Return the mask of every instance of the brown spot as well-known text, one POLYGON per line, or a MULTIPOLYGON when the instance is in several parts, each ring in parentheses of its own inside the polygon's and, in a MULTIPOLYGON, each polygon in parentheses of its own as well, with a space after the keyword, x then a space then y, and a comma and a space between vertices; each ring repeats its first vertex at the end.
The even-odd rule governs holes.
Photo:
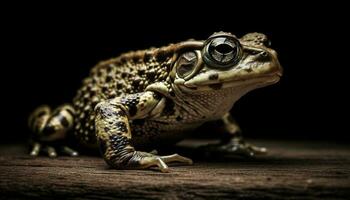
POLYGON ((209 87, 215 90, 217 90, 221 89, 223 84, 221 83, 218 83, 214 84, 210 84, 209 87))
POLYGON ((119 121, 117 121, 115 125, 120 132, 128 132, 127 125, 126 126, 125 122, 119 121))
POLYGON ((219 77, 220 76, 216 73, 214 74, 209 75, 209 80, 217 80, 219 77))
POLYGON ((248 68, 244 68, 245 71, 248 72, 248 73, 253 71, 250 67, 248 68))
POLYGON ((132 83, 133 86, 135 87, 139 86, 139 85, 141 81, 141 79, 139 78, 135 78, 132 83))
POLYGON ((155 78, 156 74, 154 70, 152 69, 153 70, 149 70, 146 74, 147 79, 150 79, 148 80, 153 81, 155 78))
POLYGON ((102 90, 102 93, 107 93, 108 89, 108 87, 107 86, 103 86, 101 90, 102 90))
POLYGON ((117 84, 116 86, 118 90, 122 89, 123 87, 123 85, 121 84, 117 84))
POLYGON ((105 80, 106 82, 110 82, 112 80, 112 76, 108 75, 105 80))
POLYGON ((126 78, 128 75, 128 73, 126 72, 122 72, 121 75, 122 78, 126 78))
POLYGON ((138 73, 141 77, 144 73, 145 75, 145 69, 140 69, 139 68, 138 73))
POLYGON ((116 117, 121 117, 126 116, 125 112, 123 110, 119 109, 113 113, 116 117))

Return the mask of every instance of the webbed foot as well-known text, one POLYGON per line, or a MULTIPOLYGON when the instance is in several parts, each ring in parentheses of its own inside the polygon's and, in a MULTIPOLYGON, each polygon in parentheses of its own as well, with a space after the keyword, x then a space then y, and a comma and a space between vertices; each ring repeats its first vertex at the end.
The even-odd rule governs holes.
POLYGON ((40 156, 38 155, 42 152, 52 158, 57 157, 57 153, 56 149, 59 149, 59 153, 60 152, 65 155, 68 155, 74 157, 79 155, 79 153, 71 148, 67 146, 64 146, 56 147, 48 145, 44 145, 38 142, 35 142, 32 147, 31 152, 30 150, 30 155, 35 157, 36 156, 40 156))
POLYGON ((177 154, 175 154, 164 156, 160 156, 150 153, 145 152, 135 151, 133 157, 131 158, 131 162, 135 162, 139 164, 135 167, 138 169, 147 169, 153 167, 158 167, 158 169, 162 172, 170 172, 169 168, 167 164, 175 162, 188 165, 194 164, 192 160, 186 157, 181 156, 177 154))
POLYGON ((207 155, 236 155, 248 157, 253 157, 257 155, 262 155, 267 153, 267 149, 264 147, 258 147, 249 143, 245 142, 242 137, 238 137, 230 140, 229 142, 216 144, 211 144, 200 147, 199 148, 204 151, 205 151, 207 155))

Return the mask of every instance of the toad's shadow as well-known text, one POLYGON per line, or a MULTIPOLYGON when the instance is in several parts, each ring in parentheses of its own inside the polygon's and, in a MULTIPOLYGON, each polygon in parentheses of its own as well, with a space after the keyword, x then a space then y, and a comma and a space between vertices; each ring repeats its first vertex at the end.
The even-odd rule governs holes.
POLYGON ((321 159, 317 156, 313 156, 305 154, 301 155, 302 154, 285 153, 289 151, 287 146, 283 154, 280 150, 270 149, 267 154, 250 157, 238 155, 223 155, 219 153, 208 153, 202 150, 205 149, 191 147, 187 146, 176 146, 170 149, 169 148, 161 149, 159 152, 160 155, 166 155, 171 154, 175 152, 179 154, 190 158, 194 160, 194 162, 207 163, 233 164, 238 165, 240 164, 245 165, 255 165, 253 166, 261 165, 265 166, 269 165, 274 166, 317 166, 328 163, 333 162, 337 162, 337 160, 329 160, 321 159))

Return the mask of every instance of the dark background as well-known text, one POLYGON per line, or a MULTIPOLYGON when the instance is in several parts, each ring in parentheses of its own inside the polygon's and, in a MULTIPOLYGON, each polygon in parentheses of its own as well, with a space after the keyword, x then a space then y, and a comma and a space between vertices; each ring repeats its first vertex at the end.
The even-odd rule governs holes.
POLYGON ((272 40, 272 46, 279 54, 280 62, 284 68, 284 75, 278 84, 254 91, 243 97, 236 105, 233 111, 236 118, 249 138, 268 138, 324 140, 334 140, 346 143, 350 137, 346 128, 348 123, 348 79, 347 68, 349 68, 348 57, 343 49, 349 42, 349 35, 346 30, 348 25, 341 9, 330 5, 297 5, 285 3, 281 5, 230 5, 219 2, 205 6, 189 5, 182 2, 169 2, 157 9, 152 5, 137 5, 133 2, 129 5, 110 5, 85 7, 84 3, 78 6, 42 5, 19 5, 8 8, 10 12, 3 13, 2 22, 2 44, 1 91, 2 118, 1 143, 25 140, 29 133, 26 126, 27 117, 34 108, 41 104, 49 104, 53 106, 70 101, 79 87, 82 79, 88 75, 89 71, 98 61, 118 56, 122 52, 147 48, 153 46, 157 47, 191 38, 205 39, 214 32, 223 30, 240 36, 249 32, 263 32, 272 40))

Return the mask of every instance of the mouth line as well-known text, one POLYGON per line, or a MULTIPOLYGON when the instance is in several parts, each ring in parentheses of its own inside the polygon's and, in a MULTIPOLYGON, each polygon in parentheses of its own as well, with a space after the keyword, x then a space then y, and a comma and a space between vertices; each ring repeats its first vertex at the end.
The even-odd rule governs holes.
POLYGON ((199 88, 200 87, 205 87, 210 86, 217 87, 217 86, 226 84, 233 85, 241 83, 246 82, 246 84, 252 84, 261 82, 257 80, 266 81, 268 81, 264 83, 270 83, 278 82, 280 79, 282 75, 281 71, 276 73, 268 74, 260 76, 243 79, 239 79, 223 81, 219 81, 208 84, 198 85, 192 84, 194 85, 184 83, 183 86, 185 86, 187 88, 195 90, 199 88))

